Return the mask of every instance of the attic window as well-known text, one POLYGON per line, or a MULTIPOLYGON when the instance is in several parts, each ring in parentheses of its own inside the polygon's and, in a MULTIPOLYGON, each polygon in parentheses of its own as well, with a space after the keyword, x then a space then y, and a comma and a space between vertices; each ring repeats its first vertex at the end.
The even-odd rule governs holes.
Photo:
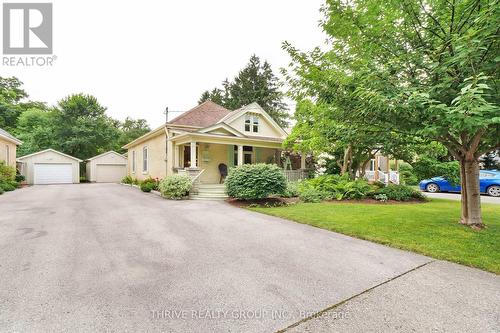
POLYGON ((257 116, 253 116, 253 123, 252 130, 254 133, 258 133, 259 129, 259 117, 257 116))
POLYGON ((250 132, 251 126, 251 118, 252 118, 251 116, 247 114, 245 117, 245 126, 244 124, 245 130, 246 132, 250 132))

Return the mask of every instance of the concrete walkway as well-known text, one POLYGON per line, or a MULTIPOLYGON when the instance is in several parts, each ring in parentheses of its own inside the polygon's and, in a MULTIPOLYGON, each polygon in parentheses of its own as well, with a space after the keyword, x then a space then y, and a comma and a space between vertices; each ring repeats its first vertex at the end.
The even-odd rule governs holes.
POLYGON ((132 332, 273 332, 292 326, 291 330, 358 331, 371 327, 373 331, 428 330, 456 331, 457 327, 485 332, 498 330, 498 316, 500 281, 494 274, 434 260, 427 257, 233 207, 223 202, 195 201, 167 201, 153 194, 145 194, 135 188, 112 184, 36 186, 4 194, 0 198, 0 331, 59 332, 84 332, 107 331, 132 332), (309 316, 328 309, 350 313, 345 321, 313 320, 309 316), (455 322, 450 321, 453 312, 455 322))

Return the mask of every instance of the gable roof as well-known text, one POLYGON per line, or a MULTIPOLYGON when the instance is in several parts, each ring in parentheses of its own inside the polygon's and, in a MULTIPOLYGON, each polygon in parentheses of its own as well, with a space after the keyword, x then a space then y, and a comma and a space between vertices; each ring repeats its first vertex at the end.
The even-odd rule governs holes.
POLYGON ((216 123, 229 114, 231 111, 209 100, 207 100, 201 104, 182 114, 167 123, 173 125, 179 125, 201 127, 207 127, 216 123))
POLYGON ((245 137, 245 135, 238 131, 234 128, 224 123, 217 123, 215 124, 210 126, 202 129, 197 132, 202 133, 208 133, 219 129, 223 129, 228 132, 236 136, 241 137, 245 137))
POLYGON ((0 128, 0 137, 5 139, 18 145, 22 144, 22 141, 19 140, 12 135, 8 132, 0 128))
POLYGON ((237 118, 248 112, 252 112, 261 114, 265 119, 270 122, 282 136, 287 136, 288 133, 261 107, 258 103, 254 102, 244 106, 239 109, 232 112, 221 119, 218 123, 224 123, 228 124, 237 118))
POLYGON ((92 157, 88 159, 85 160, 87 161, 91 161, 98 158, 102 157, 109 154, 113 154, 118 156, 122 158, 127 158, 121 154, 118 153, 114 151, 109 151, 104 153, 103 153, 96 156, 92 157))
POLYGON ((77 158, 49 148, 41 151, 30 154, 17 158, 17 160, 21 160, 26 158, 41 154, 48 152, 52 152, 66 157, 77 161, 79 162, 83 162, 83 161, 77 158))

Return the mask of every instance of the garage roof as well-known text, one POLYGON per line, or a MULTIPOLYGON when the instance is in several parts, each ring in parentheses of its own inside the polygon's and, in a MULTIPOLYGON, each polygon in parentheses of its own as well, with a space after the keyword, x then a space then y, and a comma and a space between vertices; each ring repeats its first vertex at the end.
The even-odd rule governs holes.
POLYGON ((71 159, 73 159, 79 162, 83 162, 83 161, 77 158, 52 149, 47 149, 38 152, 27 155, 17 158, 17 160, 21 160, 26 158, 29 157, 45 153, 46 152, 53 152, 71 159))
POLYGON ((86 161, 90 161, 104 156, 109 154, 113 154, 126 159, 126 157, 125 156, 114 151, 109 151, 104 153, 103 153, 99 155, 92 157, 88 159, 86 159, 86 161))

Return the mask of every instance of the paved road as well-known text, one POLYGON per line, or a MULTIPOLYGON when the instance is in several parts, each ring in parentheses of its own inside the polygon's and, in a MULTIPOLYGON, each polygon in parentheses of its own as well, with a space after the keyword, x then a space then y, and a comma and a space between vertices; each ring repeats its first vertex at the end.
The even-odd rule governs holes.
MULTIPOLYGON (((443 199, 456 200, 460 201, 461 199, 461 195, 456 193, 445 193, 447 192, 433 193, 423 192, 425 195, 431 198, 443 199)), ((500 197, 493 197, 485 195, 481 195, 481 202, 483 203, 500 204, 500 197)))
POLYGON ((371 320, 386 331, 444 328, 467 327, 474 331, 489 332, 498 328, 499 278, 493 274, 446 263, 304 225, 235 208, 223 202, 171 201, 124 186, 111 184, 36 186, 4 194, 0 198, 0 332, 84 332, 107 331, 132 332, 271 332, 295 325, 291 330, 314 329, 315 320, 300 321, 312 314, 342 303, 348 315, 339 327, 337 321, 320 321, 327 331, 355 330, 371 320), (423 320, 417 321, 412 317, 415 312, 423 320), (455 317, 453 325, 449 320, 450 312, 455 317), (438 311, 446 311, 446 317, 441 318, 438 311))

